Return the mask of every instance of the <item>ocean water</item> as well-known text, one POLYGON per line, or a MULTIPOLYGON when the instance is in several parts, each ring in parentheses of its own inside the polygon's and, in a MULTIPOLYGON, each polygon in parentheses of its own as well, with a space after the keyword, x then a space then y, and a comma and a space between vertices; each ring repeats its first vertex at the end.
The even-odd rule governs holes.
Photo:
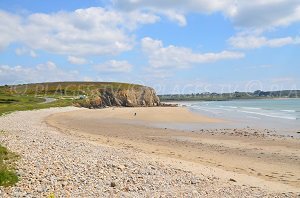
POLYGON ((252 118, 261 119, 265 117, 284 119, 293 120, 300 120, 300 99, 274 99, 270 100, 264 99, 258 100, 245 100, 223 101, 201 102, 185 102, 181 103, 184 104, 193 110, 197 110, 206 111, 217 114, 220 113, 230 113, 228 112, 237 113, 242 113, 246 116, 252 118))
MULTIPOLYGON (((274 129, 280 132, 292 134, 298 136, 297 132, 300 131, 300 99, 261 99, 259 100, 244 100, 222 101, 194 101, 178 102, 178 104, 188 107, 191 111, 202 114, 217 118, 223 119, 229 121, 230 124, 221 125, 226 128, 226 127, 230 128, 237 127, 250 127, 263 128, 274 129)), ((202 126, 205 127, 210 127, 208 126, 202 126)))

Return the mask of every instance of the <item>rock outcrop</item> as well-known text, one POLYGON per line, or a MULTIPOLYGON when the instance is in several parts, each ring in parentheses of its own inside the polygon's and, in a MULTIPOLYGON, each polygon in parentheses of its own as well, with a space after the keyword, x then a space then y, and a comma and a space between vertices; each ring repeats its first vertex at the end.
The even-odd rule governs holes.
POLYGON ((78 103, 78 107, 79 106, 90 108, 101 108, 109 106, 113 106, 136 107, 146 107, 157 106, 161 105, 159 97, 156 94, 154 89, 149 87, 141 86, 135 86, 137 87, 133 87, 126 89, 117 89, 119 90, 111 89, 103 89, 95 90, 94 93, 82 101, 78 103))

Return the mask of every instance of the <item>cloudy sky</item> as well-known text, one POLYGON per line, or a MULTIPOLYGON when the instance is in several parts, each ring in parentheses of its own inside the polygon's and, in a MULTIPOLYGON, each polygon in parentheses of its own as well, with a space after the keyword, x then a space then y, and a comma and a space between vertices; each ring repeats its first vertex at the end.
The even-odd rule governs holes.
POLYGON ((300 0, 294 0, 171 0, 68 0, 64 1, 54 0, 0 0, 0 85, 52 81, 112 81, 136 83, 154 87, 158 93, 184 93, 214 91, 223 92, 240 91, 292 89, 300 89, 300 0))

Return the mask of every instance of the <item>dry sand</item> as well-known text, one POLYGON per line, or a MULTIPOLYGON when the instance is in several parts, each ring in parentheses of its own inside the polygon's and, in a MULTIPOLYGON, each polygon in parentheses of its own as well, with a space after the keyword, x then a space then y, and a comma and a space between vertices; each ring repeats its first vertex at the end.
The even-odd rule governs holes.
POLYGON ((199 123, 221 123, 227 121, 202 116, 189 112, 187 109, 179 107, 156 107, 154 108, 112 108, 97 110, 80 109, 75 111, 59 113, 50 115, 46 120, 49 125, 55 127, 65 133, 91 140, 97 144, 110 146, 116 148, 137 151, 140 153, 144 153, 165 163, 170 163, 175 166, 191 171, 196 174, 200 172, 207 171, 217 177, 227 180, 232 179, 236 184, 257 187, 273 192, 300 192, 300 139, 285 138, 274 136, 270 130, 244 129, 229 130, 225 129, 214 130, 182 131, 167 129, 154 128, 148 125, 150 123, 182 123, 186 124, 199 123))
MULTIPOLYGON (((144 148, 146 144, 140 141, 140 147, 134 144, 132 148, 128 143, 126 138, 118 139, 125 141, 118 144, 117 139, 95 135, 83 135, 70 127, 63 132, 44 123, 47 117, 60 118, 55 116, 70 112, 73 116, 84 111, 72 107, 65 108, 55 108, 32 111, 17 112, 0 117, 0 143, 21 156, 17 164, 17 170, 20 180, 14 187, 0 187, 0 197, 8 198, 15 197, 67 197, 188 197, 209 197, 213 198, 226 197, 283 197, 297 197, 297 192, 282 193, 293 190, 276 184, 271 182, 266 183, 261 179, 220 169, 183 159, 174 158, 173 155, 163 155, 153 154, 138 148, 144 148), (110 146, 110 140, 113 140, 113 146, 110 146), (243 185, 243 180, 247 181, 247 185, 243 185), (260 184, 258 188, 256 184, 260 184)), ((104 128, 98 126, 98 130, 105 131, 104 128)), ((157 147, 150 144, 149 148, 157 147)), ((107 126, 104 121, 102 126, 107 126)), ((86 121, 80 119, 81 123, 86 121)))
POLYGON ((214 123, 225 122, 222 120, 216 119, 190 112, 188 109, 181 107, 141 107, 137 108, 116 108, 94 109, 85 109, 79 110, 74 113, 67 113, 63 115, 69 117, 75 116, 74 119, 79 114, 87 120, 100 120, 105 119, 113 121, 117 119, 131 121, 157 122, 170 123, 214 123))

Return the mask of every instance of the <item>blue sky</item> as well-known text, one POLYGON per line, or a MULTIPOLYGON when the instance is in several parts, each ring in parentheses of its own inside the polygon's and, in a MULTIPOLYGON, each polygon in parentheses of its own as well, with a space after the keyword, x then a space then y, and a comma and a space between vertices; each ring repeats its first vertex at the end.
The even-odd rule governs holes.
POLYGON ((2 0, 0 4, 0 84, 11 84, 52 81, 112 81, 138 83, 154 87, 158 93, 181 93, 251 91, 258 89, 267 90, 292 89, 300 89, 299 72, 300 56, 300 0, 274 0, 264 1, 254 0, 250 1, 228 0, 224 1, 214 0, 164 0, 84 0, 61 1, 55 0, 2 0))

